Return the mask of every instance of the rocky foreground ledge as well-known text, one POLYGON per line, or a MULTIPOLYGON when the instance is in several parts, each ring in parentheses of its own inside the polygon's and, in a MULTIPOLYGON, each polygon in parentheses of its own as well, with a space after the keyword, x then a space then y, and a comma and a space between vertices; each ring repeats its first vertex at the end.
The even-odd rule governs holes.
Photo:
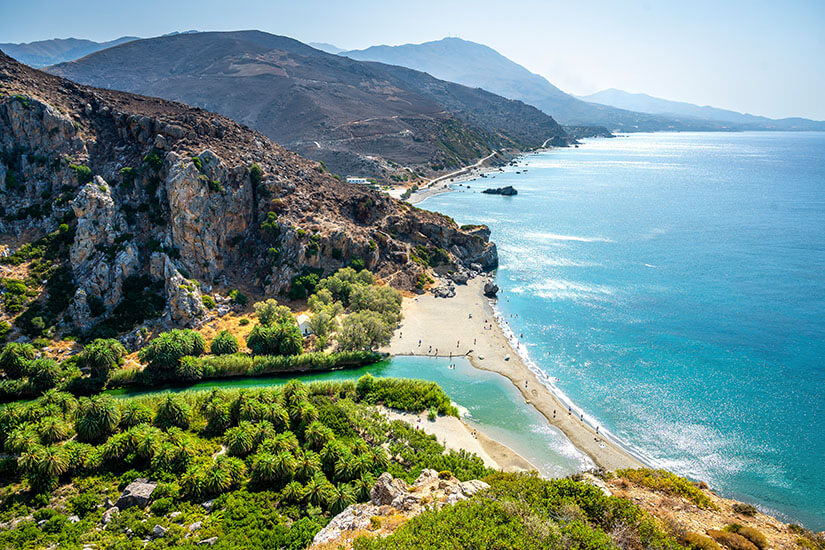
POLYGON ((476 493, 490 487, 487 483, 477 480, 462 482, 447 472, 439 473, 431 469, 425 469, 412 485, 399 478, 394 478, 388 471, 382 474, 370 492, 371 502, 350 505, 315 536, 309 549, 318 550, 329 548, 350 548, 353 540, 360 536, 385 536, 390 534, 406 521, 428 509, 437 509, 469 498, 476 493))

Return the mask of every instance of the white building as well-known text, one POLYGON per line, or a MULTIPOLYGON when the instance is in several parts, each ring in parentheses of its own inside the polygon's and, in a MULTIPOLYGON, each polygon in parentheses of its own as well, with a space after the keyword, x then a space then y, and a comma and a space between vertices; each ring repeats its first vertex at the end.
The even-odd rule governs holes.
POLYGON ((370 182, 367 179, 362 177, 357 177, 349 176, 345 179, 348 183, 359 184, 366 184, 370 182))

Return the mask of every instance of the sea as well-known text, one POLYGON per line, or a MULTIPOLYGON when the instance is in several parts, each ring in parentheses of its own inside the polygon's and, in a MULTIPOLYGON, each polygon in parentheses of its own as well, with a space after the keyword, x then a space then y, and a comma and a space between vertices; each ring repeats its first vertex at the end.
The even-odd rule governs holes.
POLYGON ((588 421, 608 432, 648 463, 707 483, 722 495, 755 504, 764 511, 817 530, 825 529, 825 133, 746 132, 742 133, 639 133, 585 141, 579 146, 521 156, 516 164, 469 182, 453 185, 453 192, 433 196, 418 205, 453 217, 459 224, 487 224, 499 249, 500 265, 494 276, 501 290, 497 306, 501 320, 534 369, 544 374, 547 383, 581 409, 588 421), (482 194, 483 189, 510 185, 518 190, 514 197, 482 194))

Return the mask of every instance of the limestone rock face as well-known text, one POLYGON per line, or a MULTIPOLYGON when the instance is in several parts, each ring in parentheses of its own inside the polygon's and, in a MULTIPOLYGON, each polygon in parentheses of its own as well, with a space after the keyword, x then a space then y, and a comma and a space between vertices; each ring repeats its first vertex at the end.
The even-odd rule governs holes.
POLYGON ((135 506, 143 508, 149 503, 152 494, 157 487, 157 483, 151 482, 146 479, 141 478, 136 480, 128 485, 116 502, 114 506, 121 510, 135 506))
POLYGON ((242 236, 253 220, 253 198, 251 184, 245 170, 240 168, 230 171, 216 154, 207 149, 198 156, 202 167, 200 172, 192 160, 172 152, 167 154, 165 162, 169 172, 165 180, 165 193, 170 213, 170 224, 169 229, 172 243, 180 252, 181 261, 191 276, 211 282, 225 268, 228 257, 232 255, 230 242, 236 237, 242 236))
POLYGON ((412 486, 386 472, 379 477, 370 493, 371 499, 368 503, 351 505, 331 520, 327 526, 317 533, 310 548, 331 544, 335 547, 350 548, 352 540, 358 535, 383 536, 391 534, 391 530, 381 527, 376 530, 373 518, 393 517, 395 526, 401 525, 397 520, 400 516, 405 521, 430 508, 439 508, 446 504, 452 504, 469 498, 474 494, 490 487, 487 483, 477 480, 462 482, 453 477, 442 479, 435 470, 424 469, 412 486))
POLYGON ((108 310, 120 302, 123 280, 140 269, 137 245, 131 242, 121 242, 123 238, 118 239, 126 227, 125 220, 116 207, 109 186, 100 176, 96 176, 94 182, 85 185, 72 202, 71 206, 77 219, 75 238, 69 252, 69 259, 75 280, 79 288, 75 296, 77 303, 72 305, 71 313, 76 324, 87 329, 89 322, 88 300, 91 295, 99 298, 108 310))
POLYGON ((167 300, 167 310, 170 320, 175 323, 190 327, 195 326, 205 313, 201 292, 197 285, 184 277, 175 266, 167 254, 160 252, 154 252, 150 260, 150 273, 153 278, 164 281, 164 287, 167 300))

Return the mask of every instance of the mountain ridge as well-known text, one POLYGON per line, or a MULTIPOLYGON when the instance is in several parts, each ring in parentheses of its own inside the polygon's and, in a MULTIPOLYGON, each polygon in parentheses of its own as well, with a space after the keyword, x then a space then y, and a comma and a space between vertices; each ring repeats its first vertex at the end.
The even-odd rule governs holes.
POLYGON ((547 138, 556 138, 556 144, 566 144, 566 134, 551 117, 531 106, 487 92, 440 80, 412 69, 358 61, 323 52, 293 39, 256 31, 200 33, 144 39, 102 50, 78 60, 49 67, 46 71, 91 85, 181 101, 217 112, 264 132, 270 138, 310 158, 325 162, 335 173, 384 177, 395 170, 392 164, 411 167, 415 173, 435 174, 466 164, 501 148, 521 150, 539 147, 547 138))

